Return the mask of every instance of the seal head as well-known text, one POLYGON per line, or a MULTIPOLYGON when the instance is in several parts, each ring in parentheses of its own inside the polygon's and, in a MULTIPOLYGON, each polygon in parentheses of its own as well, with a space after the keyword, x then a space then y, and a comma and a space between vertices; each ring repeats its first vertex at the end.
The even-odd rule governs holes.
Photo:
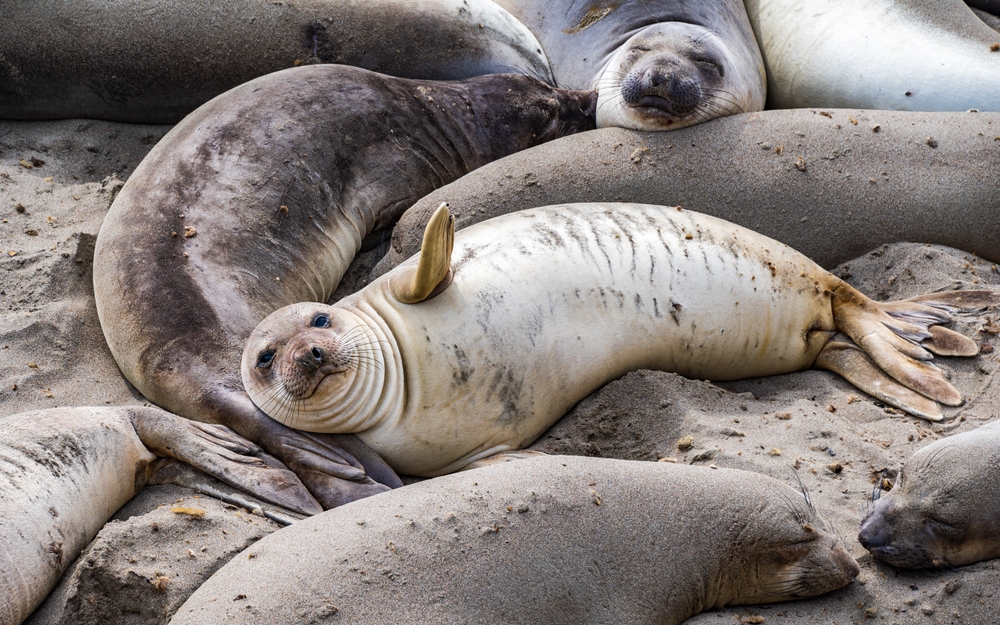
POLYGON ((647 27, 631 38, 612 56, 595 85, 600 93, 598 104, 598 125, 648 130, 666 130, 692 125, 715 117, 744 112, 744 104, 749 96, 748 89, 740 84, 738 62, 725 41, 716 33, 700 26, 677 22, 670 22, 647 27))
POLYGON ((1000 502, 1000 428, 998 423, 938 441, 919 450, 906 464, 889 494, 880 498, 863 520, 858 535, 859 542, 876 557, 894 566, 905 568, 932 568, 960 566, 984 560, 1000 557, 1000 515, 996 512, 1000 502))

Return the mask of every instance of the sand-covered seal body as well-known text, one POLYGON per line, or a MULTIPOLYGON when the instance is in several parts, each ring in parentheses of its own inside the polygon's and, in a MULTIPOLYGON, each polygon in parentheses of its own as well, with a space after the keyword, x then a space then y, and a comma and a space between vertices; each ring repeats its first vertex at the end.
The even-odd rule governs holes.
POLYGON ((533 35, 507 12, 487 0, 292 0, 278 3, 253 0, 86 0, 79 2, 42 1, 0 7, 0 117, 19 119, 49 119, 86 117, 142 123, 173 123, 216 95, 261 75, 302 64, 333 63, 352 65, 395 76, 441 80, 510 72, 524 73, 551 82, 547 61, 533 35))
POLYGON ((561 87, 599 90, 598 125, 667 131, 721 116, 764 109, 765 81, 763 64, 742 2, 731 0, 716 2, 677 0, 606 2, 575 2, 571 0, 502 0, 498 3, 526 24, 539 39, 551 64, 556 83, 561 87))
POLYGON ((999 37, 960 0, 760 0, 746 0, 746 5, 767 69, 768 108, 833 107, 928 111, 1000 110, 1000 55, 994 49, 999 37))
POLYGON ((424 194, 494 159, 565 133, 593 127, 593 94, 558 90, 523 75, 497 75, 444 84, 393 78, 346 66, 318 65, 270 74, 222 95, 193 113, 158 143, 124 185, 103 223, 95 249, 94 283, 97 308, 110 349, 125 376, 150 400, 188 418, 225 424, 269 450, 302 475, 328 506, 352 498, 327 492, 311 481, 334 472, 366 489, 375 487, 360 469, 378 472, 378 458, 353 460, 359 450, 331 451, 314 437, 290 431, 258 412, 243 390, 238 371, 243 343, 255 325, 270 312, 295 301, 326 301, 369 231, 389 227, 402 211, 424 194))
POLYGON ((298 614, 331 614, 336 607, 336 619, 354 623, 622 623, 674 625, 699 612, 726 605, 767 602, 815 596, 848 584, 859 567, 798 491, 772 478, 745 471, 580 457, 554 456, 508 463, 420 483, 300 522, 253 545, 253 558, 236 558, 221 569, 179 609, 172 623, 233 622, 293 622, 298 614))
POLYGON ((65 570, 117 510, 147 483, 156 482, 156 471, 168 467, 157 456, 179 459, 229 484, 300 514, 314 514, 320 510, 295 475, 260 454, 260 449, 219 426, 204 426, 151 407, 95 408, 62 408, 23 413, 0 419, 0 624, 13 625, 23 622, 54 587, 65 570))
POLYGON ((859 532, 859 542, 877 558, 900 568, 923 568, 954 567, 1000 557, 1000 422, 993 422, 974 430, 946 437, 922 448, 906 461, 892 490, 879 498, 863 520, 859 532))
MULTIPOLYGON (((941 418, 933 397, 954 406, 962 398, 935 367, 914 361, 931 357, 917 342, 931 337, 926 328, 950 319, 941 309, 916 303, 876 304, 787 246, 724 221, 672 207, 597 203, 546 207, 513 213, 466 229, 447 243, 447 209, 441 208, 428 226, 422 254, 334 305, 299 304, 274 312, 254 330, 243 353, 243 380, 254 402, 272 417, 295 428, 324 432, 356 432, 399 472, 427 476, 447 473, 492 454, 526 446, 594 389, 635 369, 657 369, 704 379, 726 380, 796 371, 818 364, 841 372, 867 391, 928 418, 941 418), (828 341, 838 329, 846 333, 880 364, 851 377, 852 366, 827 361, 826 356, 865 360, 857 347, 838 352, 828 341), (420 296, 410 297, 428 263, 445 259, 420 296)), ((965 352, 975 353, 974 342, 939 328, 965 352)))

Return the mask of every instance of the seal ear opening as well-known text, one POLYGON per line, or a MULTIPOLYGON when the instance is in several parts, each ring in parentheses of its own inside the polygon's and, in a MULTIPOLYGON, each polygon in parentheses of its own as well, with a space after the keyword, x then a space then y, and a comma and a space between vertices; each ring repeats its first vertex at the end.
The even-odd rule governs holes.
POLYGON ((391 280, 390 289, 393 296, 402 303, 413 304, 428 300, 443 292, 452 282, 451 258, 454 246, 455 220, 448 210, 448 203, 442 203, 433 214, 426 227, 417 267, 400 273, 391 280))

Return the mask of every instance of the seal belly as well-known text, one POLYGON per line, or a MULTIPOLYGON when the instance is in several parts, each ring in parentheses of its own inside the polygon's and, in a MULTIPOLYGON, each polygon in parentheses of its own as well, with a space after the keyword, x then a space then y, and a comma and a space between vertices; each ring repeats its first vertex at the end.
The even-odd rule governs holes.
POLYGON ((587 204, 549 207, 510 215, 462 231, 453 254, 454 282, 444 293, 426 302, 408 306, 369 290, 366 298, 389 324, 405 358, 406 407, 398 419, 387 419, 360 435, 399 471, 419 475, 444 473, 490 453, 526 446, 588 393, 632 370, 648 368, 719 380, 789 372, 809 367, 834 328, 825 271, 787 246, 720 220, 674 208, 640 205, 587 204))

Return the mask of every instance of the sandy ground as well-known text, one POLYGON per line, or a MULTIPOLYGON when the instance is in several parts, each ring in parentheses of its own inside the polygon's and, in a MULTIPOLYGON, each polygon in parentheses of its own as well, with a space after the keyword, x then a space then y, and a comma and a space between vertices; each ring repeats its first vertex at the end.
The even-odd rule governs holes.
MULTIPOLYGON (((794 484, 794 466, 819 510, 842 535, 863 568, 858 581, 842 590, 812 601, 722 610, 697 616, 688 623, 990 623, 999 604, 1000 575, 991 561, 952 571, 904 573, 874 562, 855 539, 875 477, 886 468, 891 478, 911 452, 945 435, 970 429, 995 418, 1000 402, 1000 387, 993 379, 1000 357, 994 350, 1000 311, 959 317, 954 327, 979 341, 984 353, 973 359, 938 359, 968 401, 963 407, 947 410, 944 424, 924 423, 879 404, 830 373, 814 371, 718 385, 658 372, 634 372, 588 397, 533 446, 547 452, 651 460, 663 458, 759 471, 794 484), (691 435, 692 447, 679 450, 677 440, 691 435)), ((120 185, 167 128, 74 120, 61 122, 0 122, 0 415, 57 406, 143 403, 143 398, 121 377, 104 342, 95 311, 91 281, 93 247, 100 223, 120 185)), ((203 579, 246 545, 276 529, 270 522, 175 487, 155 487, 130 504, 105 529, 32 622, 163 623, 203 579), (205 508, 205 517, 195 518, 170 511, 175 506, 205 508)), ((924 245, 894 243, 837 267, 836 273, 876 299, 900 298, 935 290, 1000 285, 998 267, 963 252, 924 245)))

